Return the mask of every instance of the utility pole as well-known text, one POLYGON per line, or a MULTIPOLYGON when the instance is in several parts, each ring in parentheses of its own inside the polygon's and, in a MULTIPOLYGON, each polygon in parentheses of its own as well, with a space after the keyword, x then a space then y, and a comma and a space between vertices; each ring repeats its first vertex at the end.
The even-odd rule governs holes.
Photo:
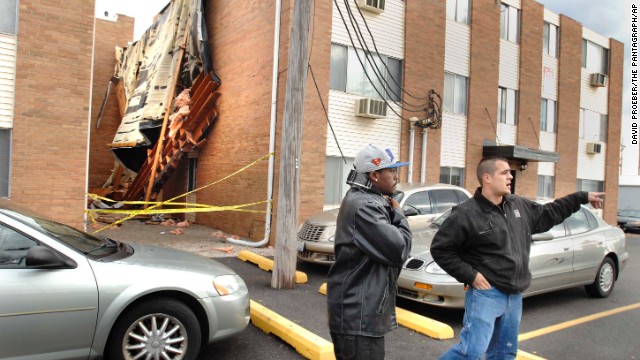
POLYGON ((287 76, 280 156, 279 189, 277 213, 276 240, 276 251, 271 283, 272 288, 281 289, 293 289, 295 282, 297 239, 296 232, 297 226, 299 199, 299 177, 301 161, 301 144, 305 94, 308 64, 308 53, 311 6, 312 0, 295 0, 290 39, 287 76))

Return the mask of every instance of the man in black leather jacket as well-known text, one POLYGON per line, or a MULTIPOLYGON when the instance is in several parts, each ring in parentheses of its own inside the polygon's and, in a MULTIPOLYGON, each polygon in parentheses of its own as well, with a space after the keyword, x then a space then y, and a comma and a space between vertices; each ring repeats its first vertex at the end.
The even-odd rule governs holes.
POLYGON ((329 326, 337 359, 384 359, 384 334, 397 327, 395 313, 396 283, 402 266, 409 256, 412 236, 405 216, 397 201, 391 198, 397 181, 397 168, 409 164, 396 162, 390 150, 369 145, 359 152, 354 161, 354 168, 347 181, 351 186, 342 202, 338 216, 335 240, 335 261, 328 273, 327 292, 329 326))
POLYGON ((518 334, 522 311, 522 292, 529 287, 531 280, 529 268, 529 259, 532 234, 546 231, 580 209, 580 205, 589 202, 596 208, 601 207, 603 193, 577 192, 543 205, 512 194, 510 190, 512 177, 508 161, 503 158, 487 158, 478 163, 477 174, 481 187, 476 190, 473 198, 453 208, 452 212, 440 227, 431 244, 431 254, 438 265, 457 280, 470 286, 465 297, 465 313, 460 343, 448 350, 440 359, 481 359, 486 351, 486 359, 516 359, 518 334))

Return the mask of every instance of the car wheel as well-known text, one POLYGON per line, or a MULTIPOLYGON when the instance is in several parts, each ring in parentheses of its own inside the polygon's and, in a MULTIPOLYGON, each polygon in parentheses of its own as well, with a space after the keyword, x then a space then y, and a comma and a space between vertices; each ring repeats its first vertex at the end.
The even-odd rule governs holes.
POLYGON ((592 296, 598 298, 604 298, 610 295, 614 288, 616 276, 616 268, 612 258, 606 257, 601 264, 596 275, 596 277, 593 283, 589 285, 585 286, 587 293, 592 296))
POLYGON ((106 350, 106 358, 111 359, 123 360, 136 359, 160 359, 183 360, 195 359, 199 353, 201 342, 201 333, 199 323, 193 312, 183 303, 172 299, 162 298, 138 304, 126 312, 117 322, 110 335, 106 350))

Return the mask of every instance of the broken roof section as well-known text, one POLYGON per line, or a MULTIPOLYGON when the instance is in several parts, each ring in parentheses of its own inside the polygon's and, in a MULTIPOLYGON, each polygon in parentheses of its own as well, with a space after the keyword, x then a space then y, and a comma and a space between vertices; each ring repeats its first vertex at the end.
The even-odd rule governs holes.
MULTIPOLYGON (((207 38, 201 0, 173 0, 157 15, 153 24, 140 39, 126 48, 116 48, 117 61, 115 73, 117 80, 119 102, 124 102, 126 109, 121 123, 110 146, 118 162, 131 171, 138 172, 148 157, 148 152, 159 139, 166 112, 172 112, 171 103, 178 93, 192 86, 194 79, 202 72, 209 73, 211 69, 207 38)), ((215 81, 219 84, 219 79, 213 75, 215 81)))

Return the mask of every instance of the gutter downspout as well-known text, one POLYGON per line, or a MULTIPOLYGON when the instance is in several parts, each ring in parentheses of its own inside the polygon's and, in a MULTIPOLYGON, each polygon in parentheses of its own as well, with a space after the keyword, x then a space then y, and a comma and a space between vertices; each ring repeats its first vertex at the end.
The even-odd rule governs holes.
POLYGON ((408 167, 408 183, 412 183, 413 173, 413 160, 414 154, 415 132, 415 121, 417 121, 417 118, 411 118, 410 126, 409 153, 409 157, 408 162, 409 160, 410 164, 408 167))
POLYGON ((246 241, 230 238, 225 239, 232 244, 242 245, 252 247, 261 247, 266 245, 270 239, 272 216, 273 192, 274 175, 275 159, 274 161, 276 130, 276 116, 278 92, 278 76, 280 41, 279 43, 281 16, 281 0, 276 0, 274 35, 273 65, 272 80, 272 92, 270 122, 270 130, 269 153, 272 154, 269 158, 268 167, 267 203, 265 223, 265 238, 257 242, 246 241))
MULTIPOLYGON (((91 72, 89 89, 88 120, 88 126, 86 146, 87 146, 86 153, 85 185, 84 198, 84 206, 86 209, 88 202, 88 192, 89 194, 88 182, 90 175, 89 171, 90 167, 90 145, 91 141, 92 101, 94 75, 95 57, 96 35, 96 28, 95 5, 94 3, 93 26, 92 40, 91 63, 90 70, 91 72)), ((83 230, 87 232, 87 221, 88 215, 86 211, 83 211, 83 230)))
POLYGON ((422 150, 421 169, 420 182, 423 183, 425 182, 426 168, 427 142, 427 132, 426 128, 423 128, 422 133, 422 150))

